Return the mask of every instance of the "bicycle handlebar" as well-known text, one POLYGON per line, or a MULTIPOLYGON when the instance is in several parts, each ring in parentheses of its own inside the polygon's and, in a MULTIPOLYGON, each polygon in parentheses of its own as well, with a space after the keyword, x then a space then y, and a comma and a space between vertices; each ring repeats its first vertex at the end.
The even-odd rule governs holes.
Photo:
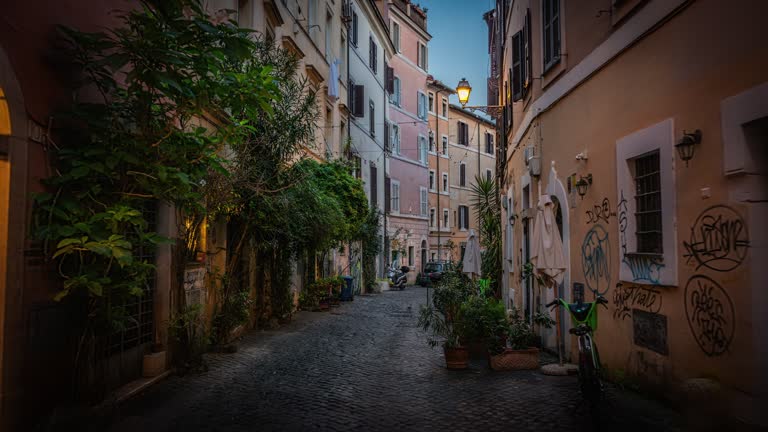
POLYGON ((553 307, 551 306, 556 306, 560 304, 557 298, 551 302, 545 305, 546 308, 553 307))

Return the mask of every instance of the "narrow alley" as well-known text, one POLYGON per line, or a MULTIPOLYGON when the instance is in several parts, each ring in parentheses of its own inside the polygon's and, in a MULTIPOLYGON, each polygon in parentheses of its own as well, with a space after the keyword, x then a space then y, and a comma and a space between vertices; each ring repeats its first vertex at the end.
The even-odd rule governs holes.
MULTIPOLYGON (((426 288, 409 287, 404 291, 362 296, 327 313, 300 312, 293 323, 276 331, 252 331, 240 343, 238 352, 233 354, 207 354, 209 371, 196 375, 169 378, 122 406, 111 430, 115 432, 129 431, 344 430, 393 431, 429 430, 482 431, 509 430, 512 424, 516 431, 565 431, 592 430, 580 401, 576 377, 550 377, 536 371, 494 372, 480 359, 475 359, 467 372, 447 371, 440 348, 430 349, 421 330, 415 326, 419 307, 426 299, 426 288)), ((640 431, 673 431, 678 423, 673 412, 634 394, 610 387, 605 402, 605 430, 640 431)))

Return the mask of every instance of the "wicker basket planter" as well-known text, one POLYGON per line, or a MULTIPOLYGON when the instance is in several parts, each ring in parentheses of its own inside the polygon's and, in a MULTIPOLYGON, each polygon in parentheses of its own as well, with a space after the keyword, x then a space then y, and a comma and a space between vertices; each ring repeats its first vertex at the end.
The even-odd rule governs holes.
POLYGON ((493 370, 501 371, 502 370, 522 370, 539 369, 539 348, 530 348, 523 350, 515 350, 508 348, 505 351, 499 354, 490 356, 490 365, 493 370))
POLYGON ((453 348, 444 348, 444 352, 446 363, 447 368, 453 370, 459 370, 468 368, 469 356, 469 350, 464 347, 455 347, 453 348))

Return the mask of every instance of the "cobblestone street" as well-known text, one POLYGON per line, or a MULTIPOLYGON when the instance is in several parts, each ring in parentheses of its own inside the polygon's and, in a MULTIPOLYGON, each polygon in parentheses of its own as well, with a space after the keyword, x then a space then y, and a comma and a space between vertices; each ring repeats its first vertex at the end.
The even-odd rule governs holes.
MULTIPOLYGON (((415 326, 419 305, 425 301, 426 289, 410 287, 404 291, 359 297, 329 313, 300 313, 293 323, 275 331, 249 333, 240 343, 240 350, 234 354, 214 354, 207 356, 210 370, 201 374, 168 379, 123 405, 114 420, 112 431, 355 430, 480 430, 553 431, 590 430, 586 408, 580 406, 576 377, 547 377, 538 372, 493 372, 479 360, 474 361, 470 370, 459 372, 445 370, 441 349, 429 349, 424 334, 415 326)), ((605 411, 605 430, 674 430, 679 423, 676 416, 669 410, 635 395, 609 388, 605 411)))

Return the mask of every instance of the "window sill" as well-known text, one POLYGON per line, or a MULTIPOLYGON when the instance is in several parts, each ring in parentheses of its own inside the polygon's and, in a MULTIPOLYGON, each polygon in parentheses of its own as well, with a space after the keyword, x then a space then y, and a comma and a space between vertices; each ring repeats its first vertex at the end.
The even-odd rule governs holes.
POLYGON ((627 257, 651 258, 656 259, 662 262, 664 258, 664 254, 662 253, 652 253, 632 252, 626 252, 624 255, 627 257))

